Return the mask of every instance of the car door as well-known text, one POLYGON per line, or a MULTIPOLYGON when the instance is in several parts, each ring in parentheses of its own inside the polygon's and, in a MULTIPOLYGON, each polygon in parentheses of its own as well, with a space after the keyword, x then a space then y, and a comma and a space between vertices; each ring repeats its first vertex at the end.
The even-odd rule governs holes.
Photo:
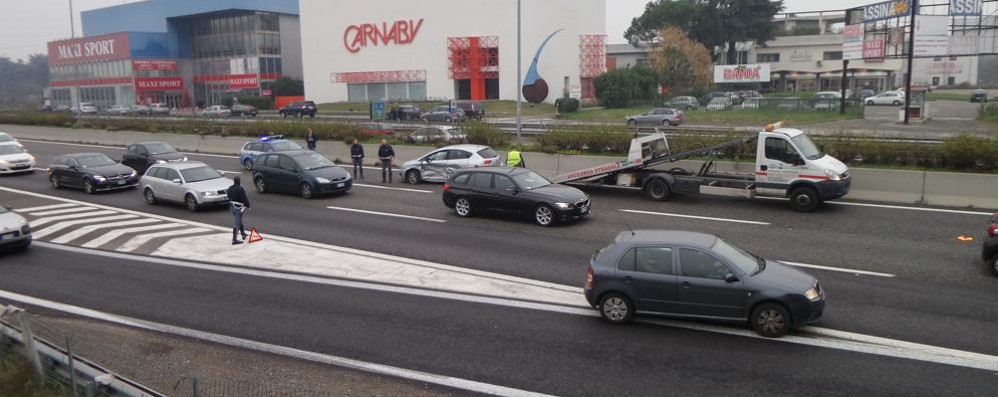
POLYGON ((473 173, 469 179, 468 184, 468 189, 470 193, 468 196, 473 208, 487 210, 487 211, 498 210, 495 206, 494 197, 495 190, 492 184, 492 173, 473 173))
POLYGON ((765 138, 765 159, 758 161, 759 167, 756 178, 758 182, 766 182, 784 185, 798 178, 800 172, 804 166, 797 161, 801 158, 796 148, 786 138, 769 136, 765 138))
POLYGON ((525 214, 531 210, 534 204, 515 183, 511 178, 506 175, 496 174, 493 177, 493 193, 492 206, 505 212, 520 214, 525 214))
POLYGON ((279 155, 277 158, 278 163, 273 176, 274 182, 270 185, 277 186, 280 191, 290 193, 294 193, 298 191, 298 184, 301 179, 301 176, 295 163, 289 156, 279 155))
POLYGON ((658 245, 633 246, 620 257, 617 266, 616 276, 629 290, 637 312, 664 313, 680 313, 680 308, 678 300, 678 292, 679 278, 676 273, 674 248, 670 246, 658 245))
POLYGON ((447 178, 447 162, 449 150, 439 150, 426 155, 421 161, 421 176, 423 180, 434 182, 444 182, 447 178))
POLYGON ((83 170, 79 162, 75 159, 69 158, 66 163, 67 167, 64 171, 61 183, 65 186, 79 187, 83 187, 82 179, 83 181, 83 170))
POLYGON ((162 167, 151 167, 142 178, 144 184, 153 191, 154 195, 161 198, 164 196, 160 193, 164 191, 164 186, 169 182, 165 180, 166 174, 166 169, 162 167))
POLYGON ((142 169, 139 167, 137 167, 138 149, 138 145, 128 145, 125 152, 122 157, 122 164, 130 167, 137 170, 142 169))
POLYGON ((183 192, 184 190, 180 173, 176 170, 171 168, 164 168, 163 174, 165 180, 163 181, 160 195, 163 198, 170 201, 179 202, 183 200, 183 192))
POLYGON ((446 163, 447 167, 445 171, 445 179, 449 177, 459 170, 469 168, 471 167, 471 159, 474 153, 459 149, 452 149, 448 151, 446 163))
POLYGON ((678 298, 682 314, 693 316, 706 316, 733 319, 742 319, 746 318, 747 291, 742 280, 730 281, 725 281, 726 276, 737 274, 725 263, 706 251, 692 248, 679 247, 678 251, 680 274, 678 294, 678 298))

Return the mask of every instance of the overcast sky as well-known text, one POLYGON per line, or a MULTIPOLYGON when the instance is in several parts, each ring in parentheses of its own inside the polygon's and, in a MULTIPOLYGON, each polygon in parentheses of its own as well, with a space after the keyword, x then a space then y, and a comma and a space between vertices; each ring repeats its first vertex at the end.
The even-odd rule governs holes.
MULTIPOLYGON (((70 36, 68 0, 1 0, 0 7, 0 55, 14 59, 26 58, 29 53, 46 53, 45 42, 70 36)), ((623 33, 630 24, 631 19, 641 14, 648 0, 607 0, 607 32, 610 43, 624 43, 623 33)), ((876 0, 825 0, 820 2, 813 0, 785 0, 787 12, 797 12, 841 9, 878 2, 876 0)), ((80 33, 79 18, 79 11, 136 1, 138 0, 73 0, 77 20, 76 31, 80 33)), ((432 0, 413 0, 417 1, 434 1, 432 0)))

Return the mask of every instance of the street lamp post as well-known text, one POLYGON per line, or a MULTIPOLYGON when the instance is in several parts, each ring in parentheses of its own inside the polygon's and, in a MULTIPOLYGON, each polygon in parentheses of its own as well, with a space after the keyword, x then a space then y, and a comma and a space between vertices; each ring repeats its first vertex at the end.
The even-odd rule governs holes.
POLYGON ((522 129, 522 62, 521 49, 522 45, 521 8, 521 0, 517 0, 517 75, 516 88, 517 94, 516 117, 516 141, 519 145, 521 139, 522 129))
MULTIPOLYGON (((81 94, 79 84, 80 77, 79 74, 79 64, 74 62, 73 83, 71 94, 71 99, 72 107, 75 108, 76 124, 79 125, 82 113, 82 109, 80 107, 81 100, 80 96, 81 94)), ((71 31, 71 39, 75 39, 75 21, 73 9, 73 0, 68 0, 69 6, 69 16, 71 31)))

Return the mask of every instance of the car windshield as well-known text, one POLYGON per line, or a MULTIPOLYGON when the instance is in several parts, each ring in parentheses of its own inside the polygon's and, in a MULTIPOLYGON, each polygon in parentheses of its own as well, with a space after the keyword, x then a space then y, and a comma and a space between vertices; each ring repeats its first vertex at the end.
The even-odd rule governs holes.
POLYGON ((7 213, 9 211, 6 207, 2 206, 0 206, 0 214, 7 213))
POLYGON ((308 153, 295 157, 295 160, 300 168, 307 170, 314 170, 337 166, 333 162, 321 154, 315 153, 308 153))
POLYGON ((546 186, 551 185, 549 181, 540 175, 532 171, 525 172, 514 175, 512 177, 518 186, 526 190, 531 190, 546 186))
POLYGON ((224 177, 219 172, 212 168, 205 166, 199 167, 181 170, 180 172, 187 183, 193 183, 212 179, 216 179, 224 177))
POLYGON ((15 140, 8 134, 4 133, 0 133, 0 142, 7 142, 15 140))
POLYGON ((801 134, 792 138, 792 140, 800 150, 802 155, 809 160, 816 160, 824 157, 824 155, 810 138, 805 134, 801 134))
POLYGON ((718 237, 715 242, 711 247, 711 251, 722 257, 742 271, 747 274, 752 274, 757 272, 765 266, 765 260, 752 254, 737 246, 729 243, 718 237))
POLYGON ((20 146, 7 144, 8 145, 0 145, 0 155, 9 155, 13 154, 26 153, 20 146))
POLYGON ((152 143, 150 144, 146 144, 145 146, 148 151, 150 155, 154 155, 174 153, 177 151, 173 147, 165 143, 152 143))
POLYGON ((85 156, 75 158, 82 168, 86 168, 106 166, 115 164, 115 161, 106 155, 100 154, 85 156))
POLYGON ((291 141, 280 141, 278 142, 272 142, 271 145, 275 151, 283 151, 300 150, 303 148, 298 144, 291 141))

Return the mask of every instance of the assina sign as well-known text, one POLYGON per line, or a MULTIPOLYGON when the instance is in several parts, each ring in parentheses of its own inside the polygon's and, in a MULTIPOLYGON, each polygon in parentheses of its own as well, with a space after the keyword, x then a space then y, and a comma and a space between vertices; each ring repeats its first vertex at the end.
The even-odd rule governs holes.
POLYGON ((911 0, 893 0, 869 5, 864 8, 864 20, 866 23, 901 17, 910 16, 912 11, 911 0))
POLYGON ((369 23, 348 26, 344 31, 343 40, 345 48, 351 53, 357 53, 362 49, 369 45, 380 46, 378 45, 388 46, 389 44, 402 45, 413 43, 421 28, 424 20, 420 18, 418 21, 410 20, 399 20, 392 23, 382 22, 380 25, 375 23, 369 23))

